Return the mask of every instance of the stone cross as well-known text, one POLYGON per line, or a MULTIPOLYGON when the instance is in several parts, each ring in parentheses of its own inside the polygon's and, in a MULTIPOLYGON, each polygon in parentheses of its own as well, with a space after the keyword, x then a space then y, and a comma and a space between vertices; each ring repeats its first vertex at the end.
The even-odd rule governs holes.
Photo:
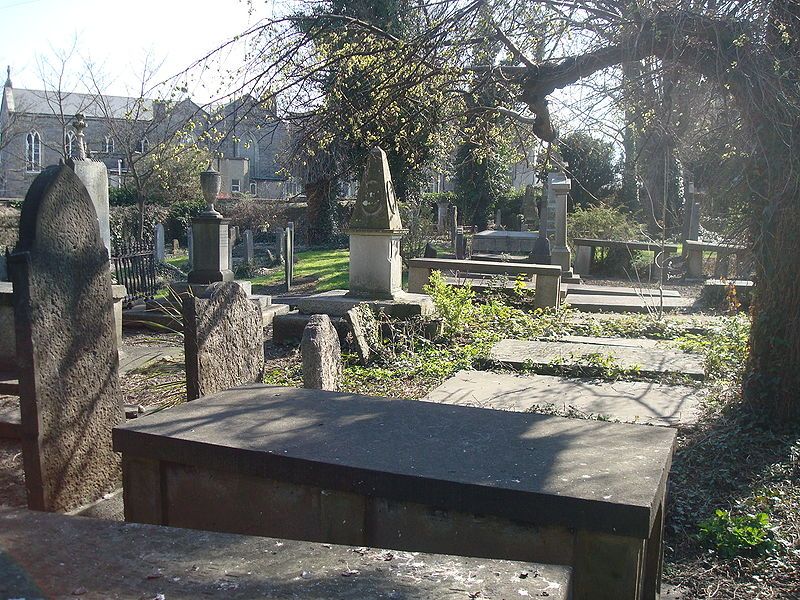
POLYGON ((310 319, 304 330, 301 344, 302 368, 304 387, 314 389, 337 391, 341 383, 342 367, 341 347, 337 333, 328 315, 322 314, 314 314, 310 319))
POLYGON ((154 257, 157 262, 163 262, 165 258, 165 233, 163 224, 159 223, 154 226, 154 257))
POLYGON ((208 286, 201 297, 189 296, 183 299, 184 338, 187 384, 187 400, 191 400, 240 385, 261 381, 264 367, 263 328, 263 318, 258 305, 248 298, 247 292, 236 282, 217 282, 208 286))
POLYGON ((13 299, 19 372, 23 459, 29 508, 37 510, 68 511, 98 498, 119 484, 119 458, 112 448, 111 429, 124 421, 118 382, 118 358, 113 311, 112 286, 108 253, 100 234, 97 217, 90 194, 74 171, 67 165, 49 167, 36 177, 23 202, 18 243, 8 262, 14 289, 13 299))

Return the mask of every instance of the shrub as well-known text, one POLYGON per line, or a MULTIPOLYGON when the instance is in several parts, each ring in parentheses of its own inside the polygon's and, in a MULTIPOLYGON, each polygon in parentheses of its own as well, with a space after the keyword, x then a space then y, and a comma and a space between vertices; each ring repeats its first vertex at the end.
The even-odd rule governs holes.
POLYGON ((772 533, 769 528, 769 518, 767 514, 762 512, 750 515, 732 515, 729 511, 717 509, 713 516, 699 523, 699 538, 719 552, 724 558, 732 558, 738 555, 756 552, 764 552, 770 550, 773 546, 772 533))
POLYGON ((165 231, 165 239, 178 239, 184 246, 187 242, 187 237, 186 233, 190 223, 190 219, 204 211, 206 206, 205 202, 201 200, 180 201, 170 206, 166 216, 165 231))
POLYGON ((407 231, 403 236, 401 242, 401 252, 404 259, 422 256, 427 241, 431 239, 435 230, 431 205, 420 197, 398 203, 403 226, 407 231))
MULTIPOLYGON (((574 238, 593 238, 626 241, 639 240, 642 236, 643 226, 634 221, 629 213, 624 212, 618 208, 603 204, 599 204, 584 208, 578 207, 568 217, 568 242, 574 253, 575 246, 573 242, 574 238)), ((596 260, 595 265, 600 272, 621 273, 640 270, 648 265, 649 261, 643 253, 636 251, 629 251, 623 248, 612 248, 607 250, 603 256, 596 260)))

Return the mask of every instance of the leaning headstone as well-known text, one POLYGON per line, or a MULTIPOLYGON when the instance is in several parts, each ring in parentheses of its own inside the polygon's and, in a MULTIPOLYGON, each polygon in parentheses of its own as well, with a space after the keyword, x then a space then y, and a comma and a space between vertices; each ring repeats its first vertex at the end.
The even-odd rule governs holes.
POLYGON ((250 265, 254 264, 255 260, 254 245, 253 238, 253 234, 251 230, 245 230, 243 234, 244 246, 244 262, 250 265))
POLYGON ((112 448, 111 429, 125 420, 119 397, 117 341, 113 313, 112 287, 108 253, 101 235, 93 202, 81 180, 69 166, 63 165, 46 168, 33 182, 22 206, 19 241, 8 263, 14 290, 13 298, 19 378, 23 459, 29 509, 52 511, 68 511, 96 499, 117 485, 119 474, 119 458, 112 448))
POLYGON ((311 317, 304 330, 301 345, 303 382, 305 388, 338 391, 341 381, 342 368, 341 349, 338 335, 328 315, 322 314, 316 314, 311 317))
POLYGON ((437 258, 438 253, 435 247, 429 242, 427 242, 424 251, 424 255, 423 253, 424 258, 437 258))
POLYGON ((344 317, 351 331, 354 346, 362 364, 367 364, 371 356, 370 340, 376 337, 377 331, 377 325, 375 317, 370 308, 365 305, 359 305, 347 311, 344 317))
POLYGON ((163 262, 165 258, 165 233, 163 224, 159 223, 154 226, 154 257, 157 262, 163 262))
POLYGON ((218 282, 209 285, 201 297, 190 296, 184 299, 184 342, 187 384, 187 399, 191 400, 243 384, 261 381, 264 367, 263 326, 262 316, 257 305, 249 299, 246 291, 237 282, 218 282))

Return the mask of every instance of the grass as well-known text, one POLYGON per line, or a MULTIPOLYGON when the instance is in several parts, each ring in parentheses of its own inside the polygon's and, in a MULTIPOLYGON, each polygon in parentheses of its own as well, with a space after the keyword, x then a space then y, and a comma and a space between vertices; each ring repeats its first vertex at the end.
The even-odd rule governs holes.
MULTIPOLYGON (((316 283, 315 290, 321 292, 336 289, 347 289, 349 274, 349 249, 337 249, 335 250, 311 250, 297 253, 294 275, 295 279, 308 278, 313 278, 316 283)), ((251 282, 255 285, 275 285, 284 282, 284 273, 283 268, 279 268, 267 275, 252 278, 251 282)))

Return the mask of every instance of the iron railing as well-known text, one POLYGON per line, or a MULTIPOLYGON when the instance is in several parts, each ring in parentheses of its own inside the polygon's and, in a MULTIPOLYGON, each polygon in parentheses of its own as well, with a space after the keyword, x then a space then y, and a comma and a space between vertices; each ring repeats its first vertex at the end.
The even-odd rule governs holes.
POLYGON ((138 300, 152 300, 158 289, 156 278, 156 264, 153 245, 148 241, 129 240, 131 241, 114 244, 112 259, 116 275, 117 283, 124 285, 128 291, 124 303, 129 306, 138 300))

